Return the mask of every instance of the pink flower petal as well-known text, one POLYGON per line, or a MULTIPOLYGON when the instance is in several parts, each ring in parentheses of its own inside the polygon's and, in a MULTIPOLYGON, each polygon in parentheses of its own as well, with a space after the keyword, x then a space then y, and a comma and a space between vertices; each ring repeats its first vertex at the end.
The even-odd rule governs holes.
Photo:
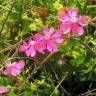
POLYGON ((47 27, 45 27, 44 26, 43 31, 45 35, 45 36, 50 37, 51 33, 50 35, 49 31, 47 27))
POLYGON ((57 46, 53 43, 50 41, 48 41, 47 44, 47 48, 49 52, 56 52, 57 50, 57 46))
POLYGON ((72 30, 72 34, 75 35, 79 35, 79 36, 83 34, 84 32, 84 30, 80 27, 77 25, 79 24, 73 23, 72 30))
POLYGON ((7 70, 6 70, 1 73, 5 76, 7 76, 11 73, 7 70))
POLYGON ((20 45, 19 51, 22 52, 23 52, 29 48, 29 46, 27 45, 22 44, 24 45, 20 45))
POLYGON ((62 38, 59 38, 55 39, 56 43, 61 43, 65 40, 62 38))
POLYGON ((20 60, 16 65, 15 63, 14 67, 19 70, 23 69, 25 65, 25 62, 22 60, 20 60))
POLYGON ((64 31, 63 32, 63 34, 67 34, 71 32, 71 28, 72 24, 70 21, 69 23, 65 23, 67 24, 63 23, 60 25, 60 30, 64 31))
POLYGON ((33 46, 29 49, 31 49, 30 53, 31 51, 31 57, 34 57, 36 55, 36 51, 34 47, 33 46))
POLYGON ((11 75, 15 77, 18 75, 20 74, 18 73, 22 72, 14 67, 12 67, 11 70, 11 75))
POLYGON ((51 27, 49 30, 50 35, 55 31, 54 28, 55 27, 51 27))
POLYGON ((66 22, 70 21, 70 17, 66 14, 68 13, 63 12, 61 13, 60 13, 59 17, 60 15, 60 19, 61 19, 65 22, 66 22))
POLYGON ((77 22, 81 25, 84 26, 88 25, 88 21, 86 16, 80 16, 77 22))
POLYGON ((8 93, 9 91, 10 90, 6 87, 0 87, 0 94, 8 93))
POLYGON ((25 53, 29 58, 30 56, 30 50, 26 50, 25 53))
POLYGON ((36 51, 40 51, 39 52, 44 54, 44 50, 46 49, 46 40, 43 38, 45 37, 40 34, 36 34, 34 40, 35 38, 36 44, 35 42, 35 47, 36 51))
POLYGON ((63 38, 60 38, 62 34, 61 30, 57 30, 55 34, 51 36, 51 39, 55 41, 57 43, 62 43, 63 42, 63 38))
POLYGON ((32 56, 30 57, 34 57, 36 53, 34 46, 31 45, 29 49, 25 51, 25 53, 28 57, 32 56))
POLYGON ((46 49, 46 40, 44 39, 41 41, 36 42, 35 47, 36 50, 43 54, 44 54, 44 50, 46 49))
POLYGON ((96 16, 92 19, 95 20, 96 20, 96 16))
POLYGON ((62 31, 61 30, 57 30, 52 36, 52 38, 58 38, 62 35, 62 31))
POLYGON ((78 34, 79 36, 84 34, 84 29, 80 27, 78 27, 78 34))
POLYGON ((68 13, 68 15, 72 18, 77 16, 77 10, 74 8, 69 8, 68 13))
POLYGON ((35 34, 34 39, 36 40, 34 41, 39 41, 43 40, 44 36, 43 36, 40 34, 35 34))
MULTIPOLYGON (((7 68, 13 65, 12 64, 10 61, 6 63, 5 66, 7 68)), ((18 63, 16 62, 15 62, 13 63, 18 63)))

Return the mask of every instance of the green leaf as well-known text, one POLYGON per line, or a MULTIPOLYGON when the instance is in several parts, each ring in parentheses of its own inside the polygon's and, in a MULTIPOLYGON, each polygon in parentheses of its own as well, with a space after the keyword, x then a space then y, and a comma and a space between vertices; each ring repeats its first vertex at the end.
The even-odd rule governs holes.
POLYGON ((77 6, 81 14, 82 14, 82 6, 79 1, 80 0, 77 0, 77 6))
POLYGON ((21 33, 20 31, 20 36, 22 37, 28 33, 29 31, 29 27, 30 23, 27 19, 26 21, 25 19, 23 29, 21 33))
POLYGON ((83 8, 83 14, 86 14, 87 8, 87 2, 85 2, 83 8))

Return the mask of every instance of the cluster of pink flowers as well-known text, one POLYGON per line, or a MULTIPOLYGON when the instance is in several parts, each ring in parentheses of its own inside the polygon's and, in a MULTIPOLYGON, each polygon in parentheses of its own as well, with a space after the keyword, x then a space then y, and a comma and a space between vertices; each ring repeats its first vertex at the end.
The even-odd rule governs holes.
POLYGON ((61 38, 62 32, 60 30, 56 30, 56 32, 52 26, 49 30, 47 27, 44 27, 43 29, 44 35, 39 34, 35 34, 34 39, 34 40, 29 39, 29 40, 23 43, 20 47, 20 52, 24 52, 28 57, 34 57, 36 55, 36 51, 37 51, 43 54, 46 52, 44 52, 46 49, 50 52, 56 52, 57 50, 57 44, 59 44, 63 42, 63 38, 61 38))
MULTIPOLYGON (((7 62, 5 66, 6 68, 6 70, 1 73, 5 76, 12 75, 14 77, 18 76, 24 68, 25 64, 26 63, 22 60, 18 61, 20 62, 16 62, 10 63, 12 62, 7 62)), ((0 87, 0 94, 4 94, 9 92, 9 89, 6 87, 0 87)))
POLYGON ((20 52, 24 52, 28 57, 34 57, 36 54, 36 52, 40 52, 40 53, 44 54, 46 49, 50 52, 56 52, 58 48, 58 46, 56 46, 64 41, 64 38, 61 38, 62 34, 67 34, 71 33, 70 34, 75 36, 82 35, 84 32, 83 27, 87 25, 88 23, 87 17, 85 16, 79 16, 78 18, 77 14, 77 10, 74 8, 70 8, 69 7, 68 12, 64 12, 63 10, 63 12, 59 14, 59 19, 62 23, 60 24, 58 29, 56 31, 52 26, 49 30, 48 27, 44 27, 43 30, 43 34, 45 35, 39 34, 35 34, 34 38, 32 39, 34 40, 30 39, 28 40, 23 43, 20 47, 20 52))
POLYGON ((60 30, 64 31, 63 34, 69 34, 70 32, 71 35, 78 36, 82 35, 84 32, 83 26, 84 28, 87 24, 88 26, 88 20, 87 16, 77 16, 77 10, 74 8, 69 8, 67 12, 61 12, 60 16, 59 17, 62 23, 60 26, 60 30))

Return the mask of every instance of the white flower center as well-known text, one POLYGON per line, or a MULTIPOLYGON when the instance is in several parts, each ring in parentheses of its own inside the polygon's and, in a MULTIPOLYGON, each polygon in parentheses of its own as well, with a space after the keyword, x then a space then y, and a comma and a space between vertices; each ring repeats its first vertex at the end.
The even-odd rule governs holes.
POLYGON ((75 18, 74 16, 72 19, 71 17, 71 22, 76 22, 77 20, 76 16, 75 18))
POLYGON ((35 44, 35 41, 31 41, 30 44, 33 45, 35 44))

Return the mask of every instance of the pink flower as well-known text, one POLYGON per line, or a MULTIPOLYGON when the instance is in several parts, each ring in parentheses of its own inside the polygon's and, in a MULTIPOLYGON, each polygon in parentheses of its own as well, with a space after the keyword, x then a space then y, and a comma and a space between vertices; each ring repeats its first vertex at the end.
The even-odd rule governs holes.
POLYGON ((35 41, 33 40, 29 40, 28 42, 24 42, 24 44, 22 45, 20 45, 20 50, 19 48, 20 52, 24 52, 28 57, 31 56, 29 57, 34 57, 36 53, 35 46, 35 41))
POLYGON ((92 19, 95 20, 96 20, 96 16, 92 19))
POLYGON ((44 36, 40 35, 41 34, 36 34, 35 38, 38 38, 42 40, 43 44, 42 47, 43 45, 43 49, 47 49, 49 52, 53 52, 57 51, 57 47, 56 43, 62 43, 63 41, 63 39, 59 37, 61 37, 61 32, 59 29, 56 33, 55 31, 53 27, 52 27, 49 29, 46 27, 43 28, 44 36))
POLYGON ((18 63, 16 62, 10 63, 12 62, 10 62, 5 65, 6 69, 6 70, 1 73, 6 76, 7 76, 11 74, 11 75, 15 77, 16 76, 20 74, 21 70, 23 70, 25 65, 25 62, 22 60, 21 59, 18 63))
POLYGON ((31 40, 28 40, 28 42, 24 42, 23 45, 20 45, 20 50, 19 48, 20 52, 24 52, 28 57, 34 57, 36 55, 36 51, 41 52, 39 53, 44 53, 43 50, 44 50, 43 47, 43 42, 40 41, 42 40, 37 37, 36 39, 36 35, 34 40, 29 39, 31 40))
POLYGON ((9 91, 9 89, 5 87, 0 87, 0 94, 8 93, 9 91))
POLYGON ((85 16, 81 16, 78 18, 77 14, 77 10, 74 8, 69 8, 68 12, 66 13, 67 12, 63 12, 60 14, 60 18, 62 22, 61 26, 60 24, 60 29, 63 30, 64 30, 64 34, 72 33, 70 34, 74 35, 81 35, 85 32, 84 31, 82 27, 86 26, 88 24, 87 17, 85 16))
POLYGON ((34 39, 36 41, 35 48, 37 51, 43 54, 44 54, 45 46, 45 41, 42 39, 45 37, 39 34, 35 34, 34 39))

